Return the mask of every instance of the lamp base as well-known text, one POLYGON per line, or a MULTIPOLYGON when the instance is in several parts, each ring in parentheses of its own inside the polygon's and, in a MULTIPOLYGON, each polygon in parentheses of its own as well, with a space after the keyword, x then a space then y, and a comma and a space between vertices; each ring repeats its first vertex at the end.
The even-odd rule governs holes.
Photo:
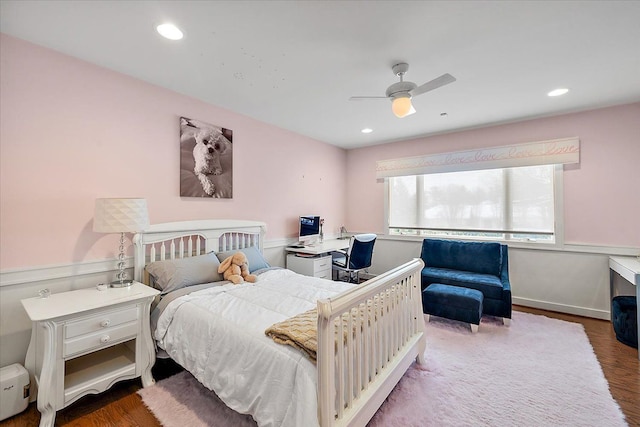
POLYGON ((114 288, 129 287, 133 284, 133 280, 127 279, 123 280, 117 280, 110 283, 110 287, 114 288))

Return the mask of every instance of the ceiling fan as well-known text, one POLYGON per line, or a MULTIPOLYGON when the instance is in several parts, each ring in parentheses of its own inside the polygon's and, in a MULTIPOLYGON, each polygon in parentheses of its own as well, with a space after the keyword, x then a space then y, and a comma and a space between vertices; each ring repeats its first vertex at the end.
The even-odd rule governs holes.
POLYGON ((404 76, 410 66, 406 63, 399 63, 392 66, 393 73, 399 77, 400 81, 393 84, 386 89, 386 96, 353 96, 348 100, 386 99, 392 99, 392 111, 397 117, 402 118, 416 112, 411 103, 411 98, 433 90, 456 81, 456 78, 447 73, 436 78, 419 86, 412 82, 404 81, 404 76))

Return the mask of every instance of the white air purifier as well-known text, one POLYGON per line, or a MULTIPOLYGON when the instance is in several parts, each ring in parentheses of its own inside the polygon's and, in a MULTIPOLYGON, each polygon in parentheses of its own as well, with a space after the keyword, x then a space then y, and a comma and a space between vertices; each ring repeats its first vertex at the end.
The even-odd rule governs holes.
POLYGON ((25 410, 29 403, 29 394, 30 384, 28 371, 21 365, 16 363, 0 369, 0 421, 4 420, 25 410))

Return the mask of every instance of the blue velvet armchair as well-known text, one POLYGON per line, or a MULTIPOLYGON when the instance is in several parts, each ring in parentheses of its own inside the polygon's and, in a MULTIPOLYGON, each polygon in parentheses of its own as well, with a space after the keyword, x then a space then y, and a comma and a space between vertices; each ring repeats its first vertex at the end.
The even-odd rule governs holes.
POLYGON ((437 283, 474 289, 482 292, 484 298, 482 313, 502 317, 505 324, 509 324, 512 314, 512 300, 508 266, 508 246, 493 242, 473 242, 437 239, 423 239, 421 257, 425 264, 421 274, 422 290, 433 283, 437 283))

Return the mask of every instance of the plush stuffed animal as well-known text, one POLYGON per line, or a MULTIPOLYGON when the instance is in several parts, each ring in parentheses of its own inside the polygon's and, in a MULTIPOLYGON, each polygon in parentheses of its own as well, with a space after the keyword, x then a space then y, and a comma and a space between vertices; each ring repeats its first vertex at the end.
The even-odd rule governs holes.
POLYGON ((218 273, 223 273, 224 280, 229 280, 235 284, 239 284, 245 281, 253 283, 257 281, 257 276, 249 273, 248 262, 246 255, 242 252, 238 252, 233 255, 226 258, 220 265, 218 269, 218 273))

